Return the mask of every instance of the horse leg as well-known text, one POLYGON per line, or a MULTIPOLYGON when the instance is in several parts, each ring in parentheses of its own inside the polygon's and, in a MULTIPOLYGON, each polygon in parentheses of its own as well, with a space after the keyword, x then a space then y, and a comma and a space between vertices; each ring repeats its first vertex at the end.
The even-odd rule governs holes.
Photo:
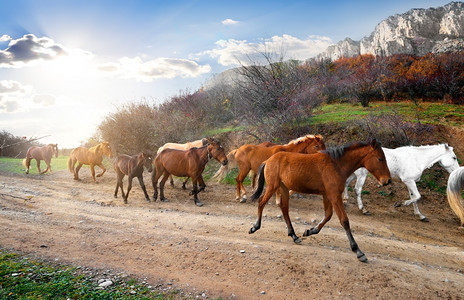
POLYGON ((38 172, 40 175, 41 173, 40 164, 40 160, 38 159, 36 159, 37 166, 38 172))
POLYGON ((171 187, 174 187, 174 183, 172 175, 169 175, 170 183, 171 187))
POLYGON ((259 198, 258 211, 258 216, 256 221, 252 228, 250 228, 249 233, 250 234, 254 233, 255 232, 260 229, 261 226, 262 214, 264 207, 275 192, 278 188, 278 185, 271 185, 268 181, 267 183, 268 185, 264 195, 259 198))
MULTIPOLYGON (((410 200, 408 200, 404 201, 403 206, 407 206, 413 203, 414 213, 419 216, 420 220, 424 222, 429 222, 428 218, 421 213, 418 207, 417 201, 421 198, 421 196, 417 188, 417 186, 414 180, 406 180, 404 182, 407 186, 410 197, 410 200)), ((397 203, 395 205, 396 207, 402 205, 397 203)))
POLYGON ((164 189, 165 183, 167 180, 170 174, 169 174, 165 171, 164 170, 164 174, 162 179, 161 180, 159 188, 160 188, 160 200, 163 201, 169 201, 165 198, 164 193, 164 189))
POLYGON ((239 166, 239 173, 236 178, 237 185, 236 196, 236 200, 240 200, 240 203, 245 203, 247 199, 245 187, 243 186, 243 182, 245 178, 250 170, 250 168, 241 167, 241 169, 239 166), (243 195, 242 197, 242 193, 243 191, 243 195))
POLYGON ((106 171, 106 169, 103 164, 102 165, 101 163, 97 165, 102 169, 102 172, 97 175, 97 177, 101 177, 106 171))
POLYGON ((323 203, 325 214, 325 215, 324 219, 319 222, 316 226, 310 229, 306 230, 303 234, 303 236, 309 236, 314 234, 318 234, 323 227, 331 218, 333 214, 333 208, 326 195, 323 195, 323 203))
POLYGON ((74 180, 79 180, 78 173, 80 169, 83 165, 84 164, 79 163, 78 164, 75 169, 74 174, 74 180))
POLYGON ((185 177, 187 178, 183 181, 182 185, 182 189, 185 190, 186 190, 186 185, 190 177, 185 177))
POLYGON ((358 207, 364 215, 371 215, 371 213, 364 207, 361 196, 362 196, 362 188, 364 184, 367 177, 367 170, 365 170, 365 172, 360 173, 358 177, 357 175, 357 180, 355 186, 355 190, 358 207))
POLYGON ((349 186, 351 183, 356 177, 356 176, 353 172, 347 179, 345 183, 345 186, 343 194, 343 197, 345 204, 349 198, 349 194, 348 190, 349 186))
POLYGON ((288 236, 292 237, 293 241, 297 244, 301 244, 301 239, 297 236, 296 235, 291 222, 289 215, 289 197, 290 197, 288 188, 282 184, 281 185, 280 192, 281 196, 280 207, 284 217, 284 219, 286 223, 288 231, 288 236))
POLYGON ((155 164, 154 170, 153 168, 151 179, 152 181, 153 190, 154 188, 153 199, 154 203, 157 199, 158 195, 158 191, 157 187, 159 178, 161 175, 161 173, 159 169, 158 171, 155 164))
POLYGON ((203 178, 201 174, 198 181, 199 181, 199 188, 200 186, 199 192, 204 191, 206 187, 206 185, 203 179, 203 178))
POLYGON ((351 250, 356 253, 358 259, 362 262, 367 262, 367 258, 364 253, 360 250, 351 232, 350 227, 349 220, 345 211, 342 200, 341 195, 338 197, 331 201, 337 215, 341 224, 345 230, 350 243, 351 250))
POLYGON ((150 199, 146 190, 146 188, 143 180, 143 176, 141 175, 137 177, 139 181, 139 183, 144 193, 145 197, 148 203, 149 201, 150 203, 150 199))
POLYGON ((127 203, 129 193, 132 188, 132 182, 133 178, 130 174, 128 177, 128 185, 126 193, 126 196, 124 200, 125 200, 125 203, 127 203))
POLYGON ((120 184, 120 175, 118 171, 116 171, 117 175, 116 187, 114 193, 114 198, 117 198, 118 191, 120 184))
POLYGON ((191 191, 193 192, 189 193, 194 195, 194 201, 195 205, 199 206, 199 207, 203 206, 203 203, 199 200, 197 195, 199 192, 197 184, 199 179, 200 176, 201 178, 201 175, 197 177, 192 177, 193 190, 191 191))
POLYGON ((92 176, 94 183, 96 183, 95 172, 95 168, 94 164, 90 164, 90 167, 92 176))

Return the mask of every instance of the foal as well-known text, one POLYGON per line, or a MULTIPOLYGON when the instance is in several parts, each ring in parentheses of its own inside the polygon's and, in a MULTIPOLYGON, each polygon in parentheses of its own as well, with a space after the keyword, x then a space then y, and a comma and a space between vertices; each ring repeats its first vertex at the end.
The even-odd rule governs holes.
POLYGON ((144 194, 147 201, 150 202, 150 199, 146 190, 145 185, 143 181, 143 175, 144 167, 149 171, 147 172, 152 172, 153 168, 153 158, 151 154, 146 154, 142 152, 137 155, 132 156, 126 155, 121 155, 117 157, 114 161, 113 165, 117 175, 117 183, 116 188, 114 193, 114 197, 117 198, 118 189, 120 186, 122 197, 125 203, 127 203, 128 196, 130 191, 132 187, 132 178, 137 177, 144 194), (123 185, 123 179, 125 175, 128 175, 128 185, 127 192, 128 193, 124 194, 123 185))
POLYGON ((314 154, 305 154, 285 152, 280 152, 272 156, 260 167, 258 188, 252 197, 252 201, 260 197, 257 220, 248 233, 253 233, 260 229, 262 214, 264 207, 272 195, 280 188, 282 195, 280 205, 288 230, 288 235, 292 237, 295 243, 301 243, 300 238, 296 236, 288 214, 289 204, 289 190, 302 193, 322 195, 325 214, 325 218, 315 227, 304 232, 304 236, 317 234, 330 219, 334 208, 341 224, 344 228, 348 237, 352 251, 356 253, 359 261, 366 262, 367 258, 359 248, 352 235, 347 215, 342 200, 342 194, 346 180, 353 171, 362 166, 368 169, 383 186, 391 182, 390 173, 381 147, 375 139, 370 142, 353 144, 334 149, 324 150, 314 154), (268 184, 265 194, 261 198, 265 180, 268 184))

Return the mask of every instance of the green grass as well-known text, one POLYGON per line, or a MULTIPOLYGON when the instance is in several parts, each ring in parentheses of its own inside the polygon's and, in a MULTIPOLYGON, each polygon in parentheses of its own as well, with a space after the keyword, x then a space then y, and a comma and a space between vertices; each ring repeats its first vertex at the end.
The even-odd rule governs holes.
POLYGON ((161 293, 146 286, 139 283, 136 279, 130 278, 113 280, 113 284, 105 289, 98 288, 98 278, 92 275, 86 275, 77 269, 72 267, 52 265, 48 263, 29 259, 16 254, 8 253, 0 251, 0 299, 170 299, 179 298, 178 291, 172 291, 168 293, 161 293))
POLYGON ((343 122, 355 119, 361 117, 365 117, 372 113, 373 114, 397 113, 409 121, 416 121, 419 119, 423 123, 437 125, 439 124, 451 126, 464 126, 464 106, 460 105, 456 105, 435 103, 420 103, 417 105, 411 102, 372 102, 369 107, 363 107, 359 104, 331 104, 320 106, 314 111, 314 115, 311 119, 311 123, 320 123, 343 122))
MULTIPOLYGON (((0 157, 0 170, 5 172, 17 174, 24 174, 26 169, 22 164, 23 158, 16 158, 0 157)), ((67 169, 67 164, 68 156, 63 156, 61 155, 57 158, 53 157, 51 161, 51 165, 52 171, 59 171, 67 169)), ((37 166, 35 159, 31 160, 30 170, 29 174, 38 174, 37 166)), ((103 162, 106 168, 109 168, 111 165, 111 163, 106 157, 103 162)), ((42 171, 46 170, 46 164, 42 159, 40 165, 42 171)), ((88 165, 84 165, 83 168, 89 167, 88 165)))

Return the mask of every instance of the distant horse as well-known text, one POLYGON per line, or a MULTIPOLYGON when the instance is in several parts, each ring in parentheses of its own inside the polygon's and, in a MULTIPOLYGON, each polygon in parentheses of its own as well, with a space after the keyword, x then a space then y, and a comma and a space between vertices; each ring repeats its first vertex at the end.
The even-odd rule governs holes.
POLYGON ((352 251, 356 253, 359 260, 363 262, 368 260, 359 248, 352 235, 342 199, 342 194, 346 180, 350 174, 360 167, 365 167, 376 177, 380 184, 385 185, 391 182, 390 173, 381 147, 374 138, 371 142, 357 143, 323 151, 313 154, 307 154, 283 152, 276 153, 267 160, 259 169, 258 186, 256 192, 252 196, 252 200, 260 199, 258 209, 258 218, 249 233, 253 233, 260 229, 262 214, 264 207, 272 195, 279 189, 282 195, 280 205, 288 230, 288 235, 292 237, 295 243, 301 243, 300 238, 296 236, 288 214, 289 204, 289 190, 309 194, 322 194, 325 213, 325 217, 316 227, 305 231, 303 235, 307 236, 318 233, 331 218, 334 209, 348 237, 352 251), (265 194, 260 198, 266 181, 267 187, 265 194))
POLYGON ((464 227, 464 201, 462 197, 462 191, 464 188, 464 167, 460 167, 453 171, 452 171, 448 179, 447 190, 447 198, 450 206, 453 211, 460 219, 461 226, 464 227))
POLYGON ((74 180, 79 180, 78 173, 83 164, 91 165, 90 166, 92 177, 94 182, 96 182, 95 175, 95 171, 94 167, 98 166, 102 169, 101 173, 96 176, 101 177, 106 171, 106 169, 102 163, 103 159, 103 155, 112 158, 112 153, 111 148, 109 143, 105 141, 95 146, 90 148, 82 147, 78 147, 73 149, 68 159, 68 170, 74 174, 74 180), (77 167, 74 169, 76 162, 78 163, 77 167))
POLYGON ((32 159, 36 159, 37 167, 39 173, 42 174, 46 173, 48 171, 52 171, 50 163, 52 158, 53 154, 58 158, 58 149, 57 144, 50 144, 40 147, 36 146, 32 146, 27 150, 26 157, 23 161, 23 166, 27 167, 26 174, 29 174, 30 167, 30 163, 32 159), (47 168, 41 173, 40 166, 40 160, 44 160, 47 166, 47 168))
MULTIPOLYGON (((419 216, 421 221, 428 222, 428 220, 419 210, 417 202, 421 197, 415 182, 419 181, 424 170, 431 167, 437 162, 450 173, 459 167, 456 156, 452 148, 446 144, 440 144, 438 145, 431 145, 415 147, 416 146, 408 146, 400 147, 395 149, 383 148, 390 171, 393 178, 397 177, 407 186, 411 200, 404 201, 403 205, 408 205, 413 204, 415 214, 419 216)), ((357 170, 347 179, 344 192, 344 198, 349 199, 347 188, 353 179, 357 178, 355 186, 355 191, 357 198, 358 207, 364 214, 369 215, 369 211, 364 208, 361 197, 362 188, 368 172, 363 167, 357 170)), ((402 205, 401 201, 394 204, 397 207, 402 205)))
POLYGON ((192 177, 193 189, 191 193, 194 195, 194 201, 197 206, 201 206, 203 205, 199 200, 197 194, 204 189, 205 185, 202 175, 207 162, 212 157, 224 165, 228 162, 223 148, 218 141, 208 138, 209 145, 198 148, 193 148, 186 150, 166 149, 159 153, 155 159, 155 168, 152 174, 152 182, 154 190, 153 200, 156 201, 158 195, 157 186, 159 178, 163 175, 163 177, 160 183, 160 201, 166 201, 164 194, 164 186, 170 174, 180 177, 192 177), (197 183, 200 183, 200 191, 198 188, 197 183))
MULTIPOLYGON (((201 138, 203 139, 192 141, 194 142, 188 142, 183 144, 177 143, 167 143, 162 146, 157 150, 157 154, 158 154, 165 149, 190 150, 189 149, 196 147, 200 147, 204 146, 208 144, 208 142, 207 138, 201 138)), ((182 187, 184 189, 186 189, 186 184, 189 178, 188 176, 184 181, 182 187)), ((174 186, 174 182, 172 176, 169 177, 171 186, 174 186)))
POLYGON ((267 159, 277 152, 287 152, 310 153, 314 153, 320 150, 325 150, 325 145, 321 135, 307 135, 291 141, 285 145, 278 145, 266 147, 257 145, 247 144, 243 145, 237 149, 234 155, 235 160, 239 168, 239 172, 236 178, 237 185, 236 186, 236 200, 242 199, 239 201, 242 203, 246 202, 247 197, 245 188, 243 182, 250 170, 252 170, 256 175, 260 165, 267 159))
POLYGON ((147 172, 152 172, 153 168, 153 158, 151 154, 146 154, 142 152, 137 155, 132 156, 126 155, 120 155, 114 160, 113 165, 117 175, 117 183, 116 188, 114 193, 114 197, 117 198, 118 189, 120 186, 122 197, 125 203, 127 203, 128 196, 130 191, 132 187, 132 178, 137 177, 144 194, 147 201, 150 202, 150 199, 147 192, 143 179, 143 175, 144 167, 149 171, 147 172), (123 179, 125 175, 128 175, 128 185, 127 192, 128 193, 124 194, 123 185, 123 179))

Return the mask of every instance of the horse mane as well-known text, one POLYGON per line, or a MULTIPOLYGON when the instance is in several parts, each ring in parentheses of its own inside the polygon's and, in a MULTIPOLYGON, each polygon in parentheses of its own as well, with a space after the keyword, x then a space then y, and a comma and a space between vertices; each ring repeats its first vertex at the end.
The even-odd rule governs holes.
POLYGON ((318 139, 322 140, 322 136, 320 135, 313 135, 310 134, 303 136, 296 139, 290 141, 287 145, 295 144, 296 145, 304 142, 310 139, 318 139))
MULTIPOLYGON (((341 146, 328 148, 328 149, 320 151, 321 152, 327 154, 331 157, 336 160, 339 160, 347 150, 351 150, 359 148, 364 147, 372 143, 372 141, 368 141, 370 142, 354 142, 346 144, 341 146)), ((376 143, 377 147, 381 147, 380 143, 378 142, 376 143)))

